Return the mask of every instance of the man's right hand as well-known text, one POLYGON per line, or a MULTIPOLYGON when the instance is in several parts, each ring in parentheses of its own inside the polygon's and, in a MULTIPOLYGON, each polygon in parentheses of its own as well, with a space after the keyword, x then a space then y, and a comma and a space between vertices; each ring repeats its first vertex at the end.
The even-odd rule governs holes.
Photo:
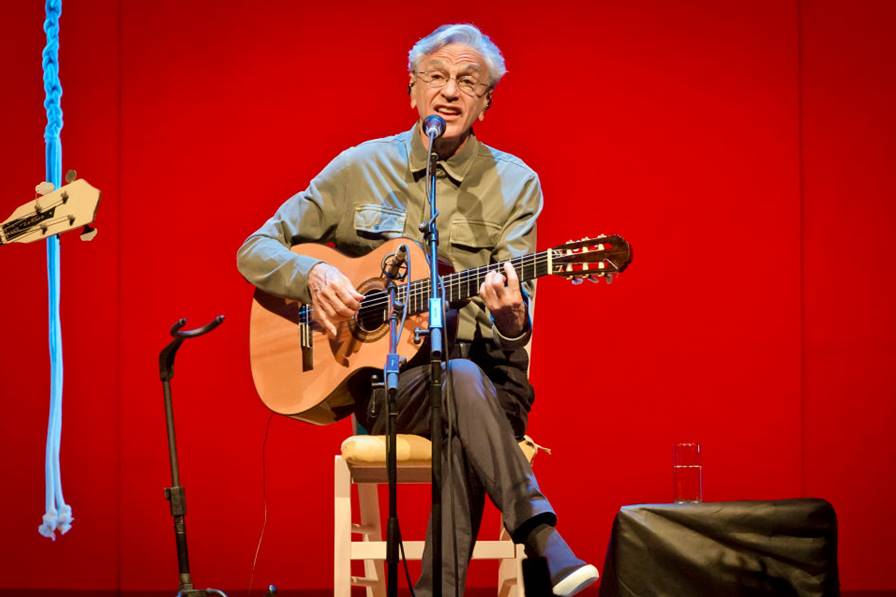
POLYGON ((312 301, 312 318, 321 324, 329 338, 335 338, 337 334, 337 324, 350 320, 357 313, 361 306, 360 301, 365 297, 356 291, 351 282, 340 270, 324 262, 320 262, 310 270, 308 278, 308 286, 312 301))

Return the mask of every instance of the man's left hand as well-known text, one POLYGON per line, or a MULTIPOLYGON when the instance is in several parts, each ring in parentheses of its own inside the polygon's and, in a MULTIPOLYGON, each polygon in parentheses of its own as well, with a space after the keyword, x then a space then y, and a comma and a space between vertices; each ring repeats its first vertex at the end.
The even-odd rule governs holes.
POLYGON ((489 272, 480 287, 479 294, 492 316, 497 327, 501 334, 509 338, 519 337, 524 331, 527 318, 527 310, 521 293, 519 279, 510 261, 504 263, 504 275, 497 271, 489 272))

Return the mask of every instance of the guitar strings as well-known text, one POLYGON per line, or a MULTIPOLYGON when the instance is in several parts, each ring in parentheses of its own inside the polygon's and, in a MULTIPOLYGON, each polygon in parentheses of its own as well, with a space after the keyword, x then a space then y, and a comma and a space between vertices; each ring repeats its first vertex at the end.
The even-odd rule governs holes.
MULTIPOLYGON (((445 293, 450 297, 452 290, 462 288, 469 285, 475 279, 478 287, 480 278, 484 278, 489 272, 503 269, 503 262, 495 264, 490 264, 467 270, 442 276, 444 289, 449 291, 445 293)), ((528 266, 535 275, 537 266, 546 264, 549 260, 549 250, 513 258, 509 260, 517 270, 524 271, 528 266)), ((377 291, 362 300, 361 312, 367 311, 367 314, 362 314, 362 322, 377 321, 373 318, 364 318, 365 315, 371 315, 371 311, 377 313, 388 306, 388 297, 384 291, 377 291)), ((415 303, 422 302, 430 293, 429 280, 411 281, 410 302, 415 303)), ((299 311, 304 311, 304 318, 300 312, 300 320, 305 324, 311 318, 313 306, 304 304, 299 311)), ((406 294, 403 288, 398 288, 399 300, 403 300, 406 294)))
MULTIPOLYGON (((481 284, 480 279, 492 271, 501 271, 505 262, 500 262, 445 275, 440 277, 443 291, 447 288, 447 299, 450 303, 454 289, 460 290, 466 287, 470 293, 468 297, 476 293, 469 290, 470 284, 475 281, 477 287, 481 284)), ((532 279, 551 272, 538 273, 539 266, 545 265, 553 259, 560 261, 564 255, 554 253, 554 248, 544 251, 511 258, 509 262, 519 271, 524 280, 532 279), (531 269, 531 277, 526 276, 526 267, 531 269)), ((381 324, 387 316, 388 297, 385 291, 380 290, 368 295, 362 301, 358 316, 362 324, 381 324)), ((403 301, 408 296, 407 306, 413 312, 419 312, 419 306, 430 293, 430 282, 427 278, 410 282, 398 289, 398 298, 403 301), (406 290, 409 285, 411 290, 406 290)), ((300 322, 307 324, 311 319, 313 308, 311 304, 300 306, 299 314, 300 322)))
MULTIPOLYGON (((18 231, 8 232, 6 229, 6 225, 3 226, 5 235, 8 241, 19 240, 24 237, 39 233, 43 235, 48 235, 45 229, 56 224, 71 220, 70 216, 60 216, 58 217, 41 221, 40 224, 23 231, 18 231)), ((14 224, 26 218, 21 218, 10 224, 14 224)))
POLYGON ((66 194, 63 198, 61 195, 59 199, 46 205, 39 204, 40 198, 34 200, 35 207, 35 211, 33 214, 29 213, 28 215, 15 218, 3 223, 2 225, 4 229, 8 226, 12 226, 34 216, 55 208, 66 203, 69 197, 66 194))

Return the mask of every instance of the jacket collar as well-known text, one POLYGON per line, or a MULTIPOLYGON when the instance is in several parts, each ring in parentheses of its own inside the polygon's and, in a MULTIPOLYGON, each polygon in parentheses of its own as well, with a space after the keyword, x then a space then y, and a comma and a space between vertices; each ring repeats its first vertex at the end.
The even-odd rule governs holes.
MULTIPOLYGON (((438 163, 443 169, 456 186, 460 186, 465 176, 469 171, 481 145, 472 130, 470 135, 462 146, 450 157, 446 160, 439 159, 438 163)), ((420 132, 421 125, 419 120, 408 133, 407 148, 409 159, 409 168, 416 181, 425 176, 427 162, 427 150, 420 132)))

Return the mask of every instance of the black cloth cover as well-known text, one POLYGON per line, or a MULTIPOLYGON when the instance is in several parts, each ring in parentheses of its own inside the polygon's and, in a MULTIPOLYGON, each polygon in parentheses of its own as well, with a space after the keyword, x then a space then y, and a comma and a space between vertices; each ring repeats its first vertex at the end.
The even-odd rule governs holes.
POLYGON ((621 509, 615 519, 600 589, 600 597, 705 596, 839 596, 836 517, 832 505, 821 499, 793 499, 773 501, 748 501, 693 504, 662 504, 626 506, 621 509))

